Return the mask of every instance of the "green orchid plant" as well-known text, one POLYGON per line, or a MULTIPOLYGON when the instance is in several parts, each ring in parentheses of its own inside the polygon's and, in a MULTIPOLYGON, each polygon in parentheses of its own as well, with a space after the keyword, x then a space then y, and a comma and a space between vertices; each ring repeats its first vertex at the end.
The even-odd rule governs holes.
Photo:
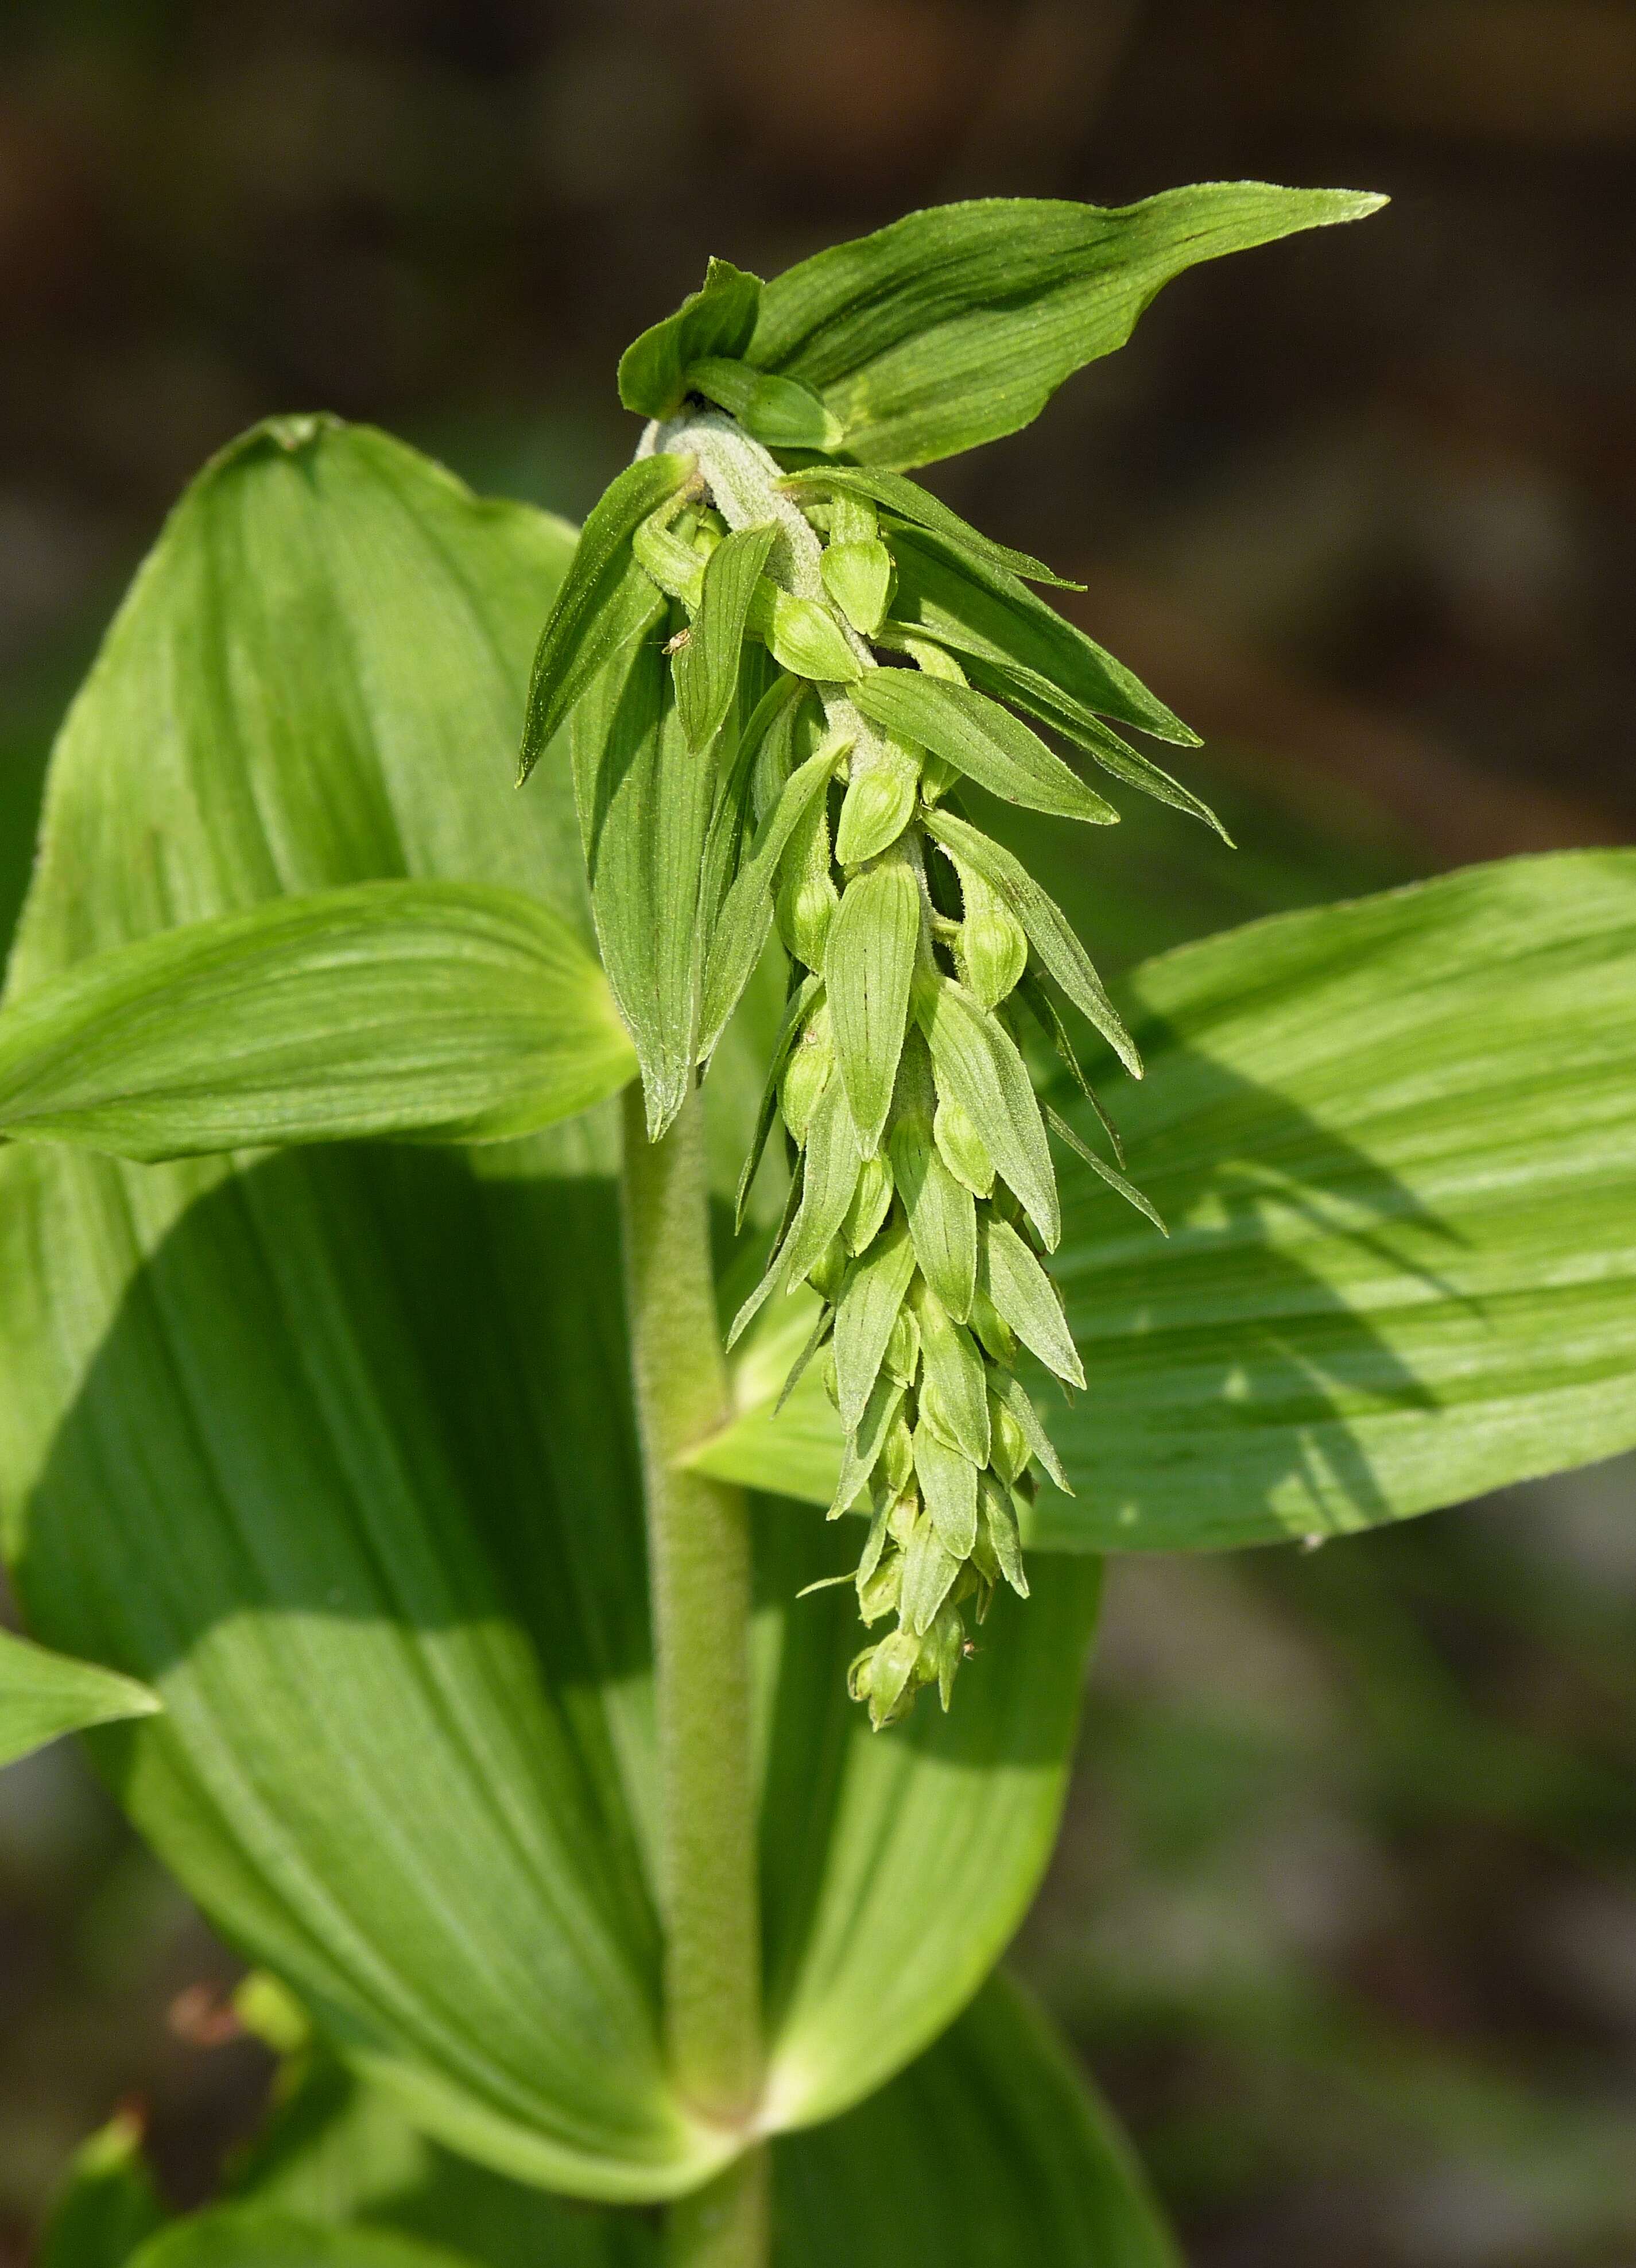
POLYGON ((911 473, 1023 427, 1193 263, 1374 211, 1378 197, 1245 183, 1182 188, 1126 209, 993 200, 918 213, 764 283, 724 261, 620 364, 635 453, 578 531, 531 507, 484 501, 388 437, 314 416, 273 420, 223 453, 179 504, 63 727, 0 1024, 0 1514, 28 1638, 0 1637, 0 1762, 76 1730, 138 1829, 248 1964, 238 2012, 280 2061, 269 2117, 203 2212, 169 2213, 127 2115, 85 2145, 44 2239, 46 2268, 711 2268, 1036 2260, 1060 2268, 1160 2268, 1178 2256, 1129 2146, 999 1959, 1042 1874, 1060 1815, 1104 1557, 1339 1535, 1636 1444, 1636 856, 1600 850, 1508 862, 1207 938, 1104 985, 1091 958, 1100 893, 1089 850, 1036 880, 1036 817, 1106 827, 1126 791, 1223 830, 1133 736, 1185 752, 1197 736, 1042 593, 1078 587, 971 527, 911 473))

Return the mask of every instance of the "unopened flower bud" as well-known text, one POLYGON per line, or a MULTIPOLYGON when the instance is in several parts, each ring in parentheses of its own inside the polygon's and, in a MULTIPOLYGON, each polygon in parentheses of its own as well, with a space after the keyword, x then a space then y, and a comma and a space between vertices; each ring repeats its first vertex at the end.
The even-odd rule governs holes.
POLYGON ((820 1003, 807 1022, 789 1052, 779 1080, 779 1103, 784 1123, 797 1144, 804 1144, 811 1116, 834 1070, 835 1061, 828 1005, 820 1003))
POLYGON ((824 1299, 833 1304, 837 1300, 847 1270, 849 1257, 847 1248, 842 1239, 839 1237, 833 1240, 809 1272, 807 1279, 824 1299))
POLYGON ((851 682, 862 674, 862 668, 835 616, 819 601, 793 596, 763 578, 757 583, 749 610, 749 628, 763 639, 779 664, 796 676, 823 682, 851 682))
POLYGON ((818 797, 792 835, 780 867, 775 904, 776 919, 781 940, 796 959, 810 968, 821 968, 828 928, 840 902, 833 879, 827 814, 823 797, 818 797))
POLYGON ((919 1362, 921 1341, 918 1321, 907 1307, 903 1307, 894 1322, 884 1358, 884 1366, 890 1376, 906 1387, 913 1385, 919 1362))
POLYGON ((821 555, 820 571, 826 593, 857 632, 867 638, 874 637, 887 612, 895 580, 894 563, 884 543, 877 541, 833 541, 821 555))
POLYGON ((1009 1368, 1016 1362, 1018 1343, 1011 1328, 994 1307, 989 1295, 979 1285, 974 1292, 970 1320, 971 1327, 985 1351, 993 1360, 1009 1368))
POLYGON ((1007 1484, 1016 1482, 1027 1469, 1031 1454, 1024 1435, 1016 1418, 991 1395, 989 1398, 991 1429, 991 1464, 1007 1484))
POLYGON ((1013 990, 1026 968, 1028 943, 1025 932, 1000 896, 971 869, 960 868, 965 910, 956 956, 967 987, 985 1008, 993 1009, 1013 990))
POLYGON ((703 562, 688 540, 668 523, 671 508, 667 506, 639 525, 632 539, 632 549, 638 564, 655 584, 668 595, 680 600, 695 613, 702 599, 703 562))
POLYGON ((841 1233, 849 1251, 855 1255, 865 1250, 877 1236, 891 1205, 894 1190, 892 1171, 885 1156, 879 1152, 862 1163, 857 1182, 841 1233))
POLYGON ((934 1122, 934 1135, 938 1150, 950 1173, 976 1197, 987 1197, 994 1189, 995 1170, 992 1156, 979 1128, 963 1105, 951 1097, 939 1097, 934 1122))
POLYGON ((880 1467, 888 1485, 896 1495, 908 1490, 913 1474, 913 1432, 900 1407, 888 1432, 883 1450, 880 1467))
POLYGON ((903 1562, 901 1553, 894 1553, 858 1587, 859 1609, 862 1620, 869 1626, 897 1608, 900 1593, 903 1562))

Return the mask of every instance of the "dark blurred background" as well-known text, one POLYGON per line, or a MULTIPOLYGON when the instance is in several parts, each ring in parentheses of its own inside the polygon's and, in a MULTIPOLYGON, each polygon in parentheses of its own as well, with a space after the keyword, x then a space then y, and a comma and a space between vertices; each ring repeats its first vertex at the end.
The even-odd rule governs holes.
MULTIPOLYGON (((1070 608, 1208 736, 1188 775, 1223 807, 1244 849, 1230 855, 1167 813, 1130 814, 1098 943, 1110 965, 1249 916, 1496 855, 1636 836, 1627 719, 1636 703, 1636 7, 1620 0, 614 0, 576 9, 479 0, 4 0, 0 31, 0 934, 16 911, 48 737, 119 591, 177 490, 209 452, 264 412, 321 406, 394 426, 481 485, 582 512, 632 446, 610 373, 625 341, 695 284, 712 250, 764 273, 921 203, 996 192, 1123 202, 1188 179, 1244 176, 1390 191, 1383 217, 1207 268, 1170 288, 1122 354, 1074 380, 1034 428, 933 476, 961 510, 1090 585, 1070 608)), ((1200 2268, 1628 2268, 1636 2259, 1636 1476, 1610 1465, 1324 1551, 1118 1566, 1064 1846, 1019 1956, 1133 2127, 1200 2268)), ((0 2262, 18 2262, 68 2148, 122 2099, 141 2099, 172 2193, 193 2199, 255 2110, 264 2066, 212 2013, 231 1965, 63 1748, 0 1778, 0 2262)))

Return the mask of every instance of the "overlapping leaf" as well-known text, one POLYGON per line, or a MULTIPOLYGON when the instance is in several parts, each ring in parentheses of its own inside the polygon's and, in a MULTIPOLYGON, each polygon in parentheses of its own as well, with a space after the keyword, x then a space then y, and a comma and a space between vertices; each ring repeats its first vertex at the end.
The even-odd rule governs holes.
MULTIPOLYGON (((880 2095, 835 2124, 778 2139, 774 2147, 774 2259, 780 2268, 829 2268, 841 2259, 858 2268, 987 2268, 990 2262, 1033 2259, 1056 2268, 1174 2268, 1176 2254, 1126 2142, 1045 2024, 1014 1985, 996 1977, 953 2029, 880 2095)), ((552 2268, 657 2268, 662 2241, 651 2225, 621 2213, 587 2213, 494 2178, 418 2140, 382 2102, 322 2064, 312 2072, 239 2179, 240 2194, 260 2208, 319 2226, 341 2220, 453 2247, 487 2268, 538 2260, 552 2268)), ((212 2268, 239 2268, 237 2256, 224 2250, 212 2268)))
MULTIPOLYGON (((663 2081, 651 1862, 651 1707, 639 1484, 627 1403, 610 1126, 600 1109, 549 1134, 481 1151, 305 1150, 268 1161, 131 1167, 29 1144, 0 1152, 0 1502, 25 1611, 45 1642, 153 1683, 166 1715, 94 1736, 102 1766, 147 1836, 231 1939, 293 1983, 347 2057, 428 2129, 485 2161, 587 2195, 658 2198, 701 2178, 725 2146, 683 2118, 663 2081)), ((519 799, 509 784, 531 647, 572 541, 560 522, 473 499, 440 471, 377 434, 295 420, 261 431, 224 458, 181 505, 71 717, 52 770, 47 844, 13 966, 17 999, 99 951, 282 897, 384 879, 443 877, 523 891, 587 932, 578 827, 560 760, 519 799)), ((958 1717, 873 1740, 844 1696, 851 1606, 794 1593, 836 1567, 837 1534, 780 1509, 763 1522, 758 1622, 768 1977, 781 2119, 811 2119, 858 2099, 916 2053, 969 1998, 1030 1897, 1054 1831, 1096 1592, 1095 1566, 1074 1564, 972 1664, 958 1717)), ((757 1092, 728 1032, 711 1086, 739 1108, 722 1149, 741 1156, 757 1092)))
POLYGON ((1171 189, 1121 210, 1045 200, 986 199, 915 212, 870 236, 822 251, 764 285, 748 359, 761 368, 800 379, 816 390, 845 429, 847 452, 862 464, 906 470, 1019 429, 1075 369, 1123 344, 1138 316, 1165 283, 1196 263, 1314 227, 1363 217, 1384 202, 1376 195, 1234 181, 1171 189))
POLYGON ((635 1074, 635 1057, 594 960, 565 919, 521 893, 474 884, 378 882, 290 899, 158 934, 92 957, 16 999, 0 1015, 0 1130, 14 1138, 54 1139, 143 1161, 256 1146, 387 1136, 486 1141, 539 1130, 607 1097, 635 1074))

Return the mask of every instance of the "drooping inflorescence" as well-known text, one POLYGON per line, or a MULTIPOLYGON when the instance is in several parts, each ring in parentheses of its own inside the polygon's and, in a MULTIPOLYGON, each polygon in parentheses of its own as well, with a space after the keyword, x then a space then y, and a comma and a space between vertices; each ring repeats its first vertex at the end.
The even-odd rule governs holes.
MULTIPOLYGON (((1137 1049, 1062 911, 963 804, 968 790, 1091 825, 1119 814, 1036 730, 1040 726, 1116 779, 1217 826, 1207 807, 1122 736, 1119 725, 1186 746, 1198 739, 1127 671, 1029 587, 1060 580, 1038 562, 987 539, 890 462, 882 392, 834 393, 877 413, 866 441, 789 363, 781 332, 818 342, 803 367, 822 371, 827 337, 854 313, 824 266, 858 247, 811 261, 768 323, 758 280, 713 261, 704 288, 626 353, 620 394, 651 419, 635 460, 594 509, 539 650, 525 744, 524 774, 567 723, 598 932, 611 983, 637 1044, 654 1139, 680 1109, 774 932, 788 961, 787 1004, 739 1195, 739 1213, 775 1122, 791 1167, 788 1201, 761 1279, 731 1325, 735 1340, 773 1294, 810 1285, 820 1312, 796 1371, 819 1362, 845 1431, 845 1456, 830 1516, 868 1515, 855 1586, 871 1640, 852 1663, 850 1685, 880 1727, 935 1683, 946 1708, 969 1632, 1001 1583, 1027 1595, 1021 1537, 1039 1473, 1067 1484, 1016 1364, 1023 1349, 1069 1388, 1085 1381, 1047 1263, 1061 1226, 1050 1134, 1156 1223, 1103 1117, 1112 1160, 1097 1154, 1035 1090, 1027 1049, 1049 1046, 1097 1110, 1060 1011, 1066 1001, 1139 1077, 1137 1049)), ((1033 415, 983 394, 972 412, 977 438, 1033 415)), ((919 430, 949 436, 947 405, 908 390, 919 430)), ((863 304, 859 335, 878 346, 879 310, 863 304)))

